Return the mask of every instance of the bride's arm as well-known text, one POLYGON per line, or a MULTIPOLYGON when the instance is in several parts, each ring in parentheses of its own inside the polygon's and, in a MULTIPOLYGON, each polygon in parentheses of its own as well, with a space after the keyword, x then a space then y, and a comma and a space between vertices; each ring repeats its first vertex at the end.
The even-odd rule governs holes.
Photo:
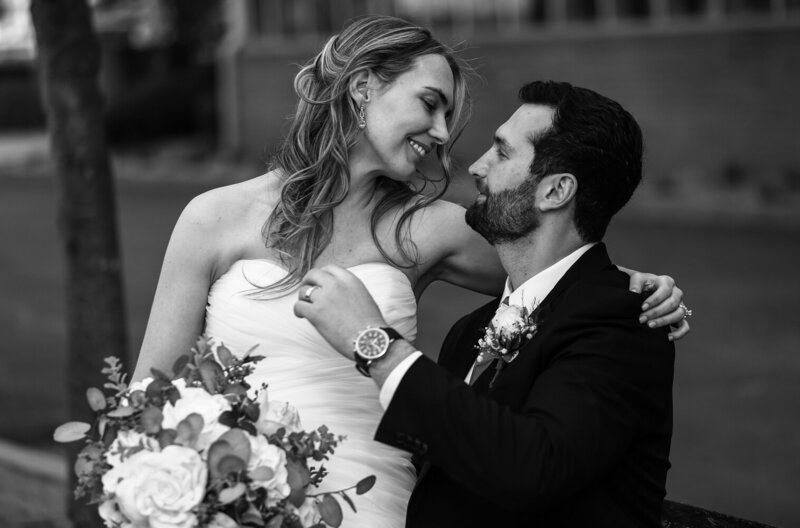
MULTIPOLYGON (((493 247, 466 224, 464 207, 440 200, 427 208, 417 222, 415 237, 425 241, 424 246, 432 249, 435 256, 429 260, 429 266, 420 278, 417 287, 418 293, 434 280, 441 280, 477 292, 495 296, 501 294, 507 276, 493 247)), ((632 291, 653 291, 643 306, 643 324, 653 323, 654 327, 678 325, 670 334, 670 339, 680 339, 688 333, 689 325, 684 319, 684 312, 680 305, 683 293, 671 277, 638 272, 619 267, 631 277, 629 286, 632 291)))
POLYGON ((132 381, 136 381, 151 375, 149 370, 154 367, 169 374, 175 361, 179 356, 188 352, 202 332, 208 291, 212 280, 216 250, 213 246, 216 239, 212 234, 213 227, 207 219, 211 216, 206 203, 207 199, 202 195, 190 202, 182 213, 175 226, 166 251, 147 325, 132 381))

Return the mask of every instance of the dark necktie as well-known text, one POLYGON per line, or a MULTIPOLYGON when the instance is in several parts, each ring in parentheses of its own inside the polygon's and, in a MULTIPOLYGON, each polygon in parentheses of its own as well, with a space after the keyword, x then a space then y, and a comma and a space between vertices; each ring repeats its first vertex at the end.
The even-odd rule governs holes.
MULTIPOLYGON (((469 381, 469 385, 475 385, 475 383, 478 379, 490 366, 494 367, 496 361, 491 358, 487 358, 480 362, 479 363, 477 357, 472 370, 472 374, 469 381)), ((509 306, 509 296, 506 296, 501 302, 498 306, 498 310, 502 307, 509 306)))

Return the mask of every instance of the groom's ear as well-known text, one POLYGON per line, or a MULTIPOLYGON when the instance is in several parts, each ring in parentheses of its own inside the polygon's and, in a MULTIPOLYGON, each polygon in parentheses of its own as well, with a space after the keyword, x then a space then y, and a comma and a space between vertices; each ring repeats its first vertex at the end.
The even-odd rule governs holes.
POLYGON ((539 202, 538 207, 541 212, 552 211, 567 207, 573 200, 576 194, 578 185, 577 179, 570 173, 561 173, 543 177, 539 184, 539 202))

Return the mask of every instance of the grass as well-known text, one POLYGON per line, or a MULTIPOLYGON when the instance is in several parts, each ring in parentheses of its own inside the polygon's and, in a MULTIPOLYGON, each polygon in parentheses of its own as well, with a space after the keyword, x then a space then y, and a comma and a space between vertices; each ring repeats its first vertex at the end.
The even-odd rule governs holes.
MULTIPOLYGON (((800 263, 797 228, 753 226, 747 222, 704 222, 674 218, 648 218, 633 211, 615 220, 607 239, 613 259, 629 267, 674 275, 695 313, 692 335, 678 344, 675 384, 675 429, 667 494, 673 499, 780 526, 800 524, 796 501, 800 493, 800 457, 794 456, 800 443, 800 329, 797 312, 800 307, 800 283, 795 275, 800 263)), ((0 359, 0 437, 28 444, 48 445, 53 427, 65 419, 64 259, 57 233, 55 188, 50 178, 0 178, 0 284, 0 325, 5 347, 0 359)), ((173 184, 124 181, 117 186, 131 350, 138 350, 162 257, 172 226, 184 204, 194 195, 214 185, 210 182, 173 184)), ((459 316, 487 299, 446 285, 434 285, 423 297, 420 308, 420 348, 435 351, 447 328, 459 316)))

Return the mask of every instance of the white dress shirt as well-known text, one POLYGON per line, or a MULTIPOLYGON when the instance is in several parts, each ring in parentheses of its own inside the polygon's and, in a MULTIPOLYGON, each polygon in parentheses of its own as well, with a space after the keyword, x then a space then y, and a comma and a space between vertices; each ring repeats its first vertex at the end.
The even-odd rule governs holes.
MULTIPOLYGON (((540 272, 512 291, 512 285, 507 277, 504 292, 500 299, 509 298, 508 305, 526 306, 530 311, 549 294, 558 282, 583 254, 596 244, 591 242, 581 247, 544 270, 540 272)), ((417 350, 396 366, 388 376, 380 390, 379 399, 384 410, 388 408, 392 398, 404 375, 415 361, 423 354, 417 350)), ((464 380, 468 382, 476 365, 473 365, 464 380)))

